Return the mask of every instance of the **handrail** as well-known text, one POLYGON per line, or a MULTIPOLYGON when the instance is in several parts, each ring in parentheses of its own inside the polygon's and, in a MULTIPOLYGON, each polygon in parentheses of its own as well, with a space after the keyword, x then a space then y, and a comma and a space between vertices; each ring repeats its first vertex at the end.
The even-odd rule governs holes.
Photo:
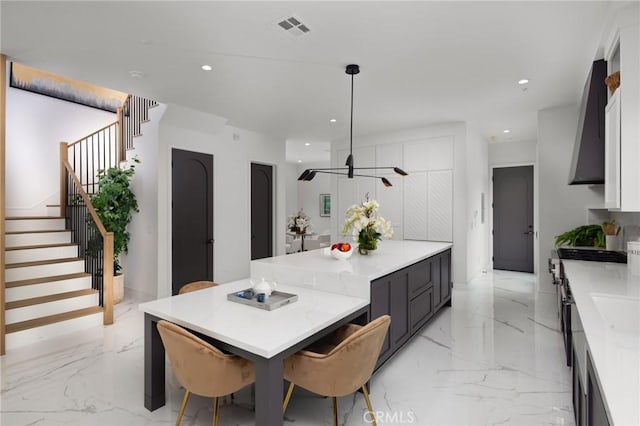
POLYGON ((115 121, 108 124, 96 131, 88 135, 87 135, 72 143, 68 143, 68 147, 70 147, 82 142, 83 141, 91 137, 96 135, 104 130, 105 130, 114 125, 114 124, 118 124, 118 120, 115 121))
POLYGON ((69 174, 79 192, 79 193, 88 209, 98 229, 104 238, 108 232, 106 230, 93 206, 87 193, 82 189, 82 185, 80 181, 75 174, 69 162, 63 159, 62 163, 69 174))

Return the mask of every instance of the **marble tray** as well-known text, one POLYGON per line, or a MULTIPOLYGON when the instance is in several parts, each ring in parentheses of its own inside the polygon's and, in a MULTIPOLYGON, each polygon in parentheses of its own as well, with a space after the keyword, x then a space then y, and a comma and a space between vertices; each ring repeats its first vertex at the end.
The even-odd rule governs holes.
POLYGON ((270 296, 263 302, 259 302, 256 296, 250 299, 238 296, 238 294, 251 289, 250 288, 242 291, 230 293, 227 295, 227 299, 234 302, 243 304, 269 311, 274 310, 298 300, 298 295, 279 291, 273 291, 270 296))

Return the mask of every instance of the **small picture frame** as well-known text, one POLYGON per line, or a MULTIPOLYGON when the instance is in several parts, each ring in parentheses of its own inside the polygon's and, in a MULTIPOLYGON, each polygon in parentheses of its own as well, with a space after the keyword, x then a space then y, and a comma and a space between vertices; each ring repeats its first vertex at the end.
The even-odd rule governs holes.
POLYGON ((320 216, 323 217, 330 217, 331 215, 331 195, 329 194, 320 194, 320 216))

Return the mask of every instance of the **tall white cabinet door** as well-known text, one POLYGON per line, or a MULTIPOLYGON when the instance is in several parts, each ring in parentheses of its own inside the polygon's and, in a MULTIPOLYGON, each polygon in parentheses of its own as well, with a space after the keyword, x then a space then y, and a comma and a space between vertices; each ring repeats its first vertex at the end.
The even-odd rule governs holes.
POLYGON ((403 164, 407 172, 429 170, 444 170, 453 169, 453 137, 449 136, 433 138, 424 141, 405 143, 403 149, 403 164))
POLYGON ((376 195, 376 185, 383 185, 379 180, 368 178, 355 178, 351 179, 340 177, 338 180, 338 204, 335 212, 338 222, 338 232, 340 233, 344 225, 345 215, 348 208, 355 204, 360 204, 365 201, 365 198, 368 193, 369 199, 374 199, 376 195))
POLYGON ((605 164, 604 205, 606 208, 617 209, 621 206, 620 194, 621 188, 621 174, 620 165, 621 161, 620 152, 621 147, 620 130, 621 123, 620 108, 620 103, 619 99, 621 88, 618 88, 610 98, 605 109, 605 164))
POLYGON ((453 193, 453 174, 451 170, 441 171, 428 172, 427 193, 427 240, 452 242, 453 237, 452 233, 453 203, 452 195, 453 193))
POLYGON ((427 172, 415 172, 404 177, 404 192, 403 215, 403 233, 404 239, 415 240, 427 240, 427 193, 428 179, 427 172))
POLYGON ((396 174, 386 174, 384 175, 391 183, 392 187, 385 187, 380 181, 376 187, 376 200, 380 203, 379 214, 391 223, 393 230, 393 240, 403 240, 402 226, 403 218, 403 188, 404 178, 396 174))

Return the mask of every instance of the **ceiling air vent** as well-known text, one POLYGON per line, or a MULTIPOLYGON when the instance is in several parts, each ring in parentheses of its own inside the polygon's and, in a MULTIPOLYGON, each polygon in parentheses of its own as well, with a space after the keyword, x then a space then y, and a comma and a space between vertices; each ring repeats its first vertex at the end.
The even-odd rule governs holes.
POLYGON ((309 32, 310 30, 301 20, 293 16, 286 18, 282 19, 278 22, 278 26, 279 26, 286 31, 286 33, 293 37, 298 37, 305 34, 309 32))

